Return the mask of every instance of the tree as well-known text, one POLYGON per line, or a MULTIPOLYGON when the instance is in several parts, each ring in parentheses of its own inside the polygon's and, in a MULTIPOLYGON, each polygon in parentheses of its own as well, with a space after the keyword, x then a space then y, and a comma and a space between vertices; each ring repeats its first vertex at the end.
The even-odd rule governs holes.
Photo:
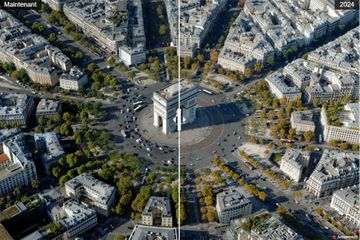
POLYGON ((318 107, 319 103, 320 103, 320 99, 316 98, 314 98, 312 102, 312 103, 314 107, 318 107))
POLYGON ((52 43, 55 43, 57 41, 57 37, 56 33, 51 33, 48 38, 48 41, 52 43))
POLYGON ((352 147, 352 151, 354 151, 358 152, 359 150, 359 145, 357 144, 353 144, 352 147))
POLYGON ((188 69, 190 67, 191 63, 191 57, 189 56, 185 56, 184 59, 184 68, 188 69))
POLYGON ((34 22, 31 28, 33 31, 40 33, 44 32, 45 29, 44 28, 39 22, 34 22))
POLYGON ((265 201, 267 196, 267 194, 265 192, 261 191, 259 192, 258 193, 258 197, 261 201, 265 201))
POLYGON ((211 206, 213 203, 213 201, 212 196, 205 196, 205 203, 207 206, 211 206))
POLYGON ((134 79, 135 75, 136 76, 134 72, 130 71, 129 71, 127 75, 128 75, 129 78, 134 79))
POLYGON ((208 222, 214 222, 216 219, 216 214, 214 210, 215 209, 210 208, 212 209, 208 209, 207 214, 206 214, 208 222))
POLYGON ((67 122, 71 122, 73 120, 73 116, 68 112, 64 112, 62 118, 63 121, 67 122))
POLYGON ((302 193, 300 191, 296 191, 294 194, 295 199, 296 201, 300 201, 300 200, 302 197, 302 193))
POLYGON ((312 140, 314 136, 314 132, 312 131, 306 131, 306 133, 305 131, 303 135, 306 142, 308 142, 312 141, 312 140))
POLYGON ((274 66, 275 60, 274 56, 271 56, 267 58, 267 63, 272 66, 273 64, 274 66))
POLYGON ((290 140, 294 140, 293 139, 296 134, 296 129, 295 128, 291 128, 289 131, 288 139, 289 138, 290 140))
POLYGON ((286 208, 282 206, 278 206, 276 210, 277 214, 281 216, 285 215, 287 212, 286 208))
POLYGON ((243 7, 245 3, 245 0, 239 0, 238 2, 238 6, 241 7, 243 7))
POLYGON ((343 142, 340 144, 340 148, 343 150, 345 150, 349 149, 349 144, 347 142, 343 142))
POLYGON ((94 63, 89 63, 91 64, 87 65, 87 70, 91 73, 93 73, 97 70, 98 66, 94 63))
POLYGON ((323 209, 322 208, 318 208, 317 207, 316 212, 320 217, 322 215, 323 211, 323 209))
POLYGON ((281 128, 279 132, 279 134, 281 138, 285 138, 286 132, 284 128, 281 128))
POLYGON ((218 52, 216 51, 211 51, 210 54, 210 59, 212 62, 216 62, 218 58, 218 52))
POLYGON ((111 56, 108 60, 108 63, 111 65, 115 65, 116 62, 114 58, 112 57, 111 56))
POLYGON ((167 31, 167 27, 165 25, 161 24, 159 28, 159 34, 161 35, 165 35, 167 31))
POLYGON ((62 171, 60 167, 58 166, 56 166, 52 168, 52 173, 55 177, 59 177, 62 171))
POLYGON ((329 221, 329 217, 326 213, 325 215, 324 213, 323 218, 325 221, 329 221))
POLYGON ((33 179, 31 182, 31 184, 32 188, 37 189, 38 188, 40 183, 39 182, 37 179, 33 179))
POLYGON ((115 240, 126 240, 126 239, 123 235, 120 235, 116 236, 115 240))

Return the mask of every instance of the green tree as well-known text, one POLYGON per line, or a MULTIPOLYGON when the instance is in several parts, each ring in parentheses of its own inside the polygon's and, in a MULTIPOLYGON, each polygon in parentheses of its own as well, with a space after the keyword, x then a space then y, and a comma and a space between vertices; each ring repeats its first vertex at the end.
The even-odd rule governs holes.
POLYGON ((165 35, 167 31, 167 27, 163 24, 161 24, 159 28, 159 34, 161 35, 165 35))
POLYGON ((48 41, 52 43, 55 43, 57 41, 57 37, 56 33, 51 33, 48 38, 48 41))
POLYGON ((32 188, 37 189, 38 189, 40 183, 37 179, 33 179, 31 182, 31 184, 32 188))

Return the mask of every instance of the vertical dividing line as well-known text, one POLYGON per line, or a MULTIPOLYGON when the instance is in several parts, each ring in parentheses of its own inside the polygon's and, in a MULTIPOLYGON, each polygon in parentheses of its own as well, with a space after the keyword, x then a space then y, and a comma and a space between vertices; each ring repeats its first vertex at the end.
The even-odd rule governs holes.
MULTIPOLYGON (((180 234, 181 232, 180 227, 181 219, 180 221, 181 211, 181 182, 181 178, 180 174, 181 170, 181 155, 180 157, 181 152, 180 148, 181 146, 180 142, 181 143, 180 139, 181 135, 181 127, 180 129, 177 125, 178 131, 178 240, 180 240, 180 234)), ((180 66, 181 68, 180 59, 180 16, 181 10, 180 12, 181 4, 181 0, 178 0, 178 41, 177 45, 178 59, 178 109, 177 114, 181 114, 181 106, 180 102, 181 98, 180 96, 181 92, 181 83, 180 76, 181 78, 180 66)), ((177 124, 181 126, 181 115, 176 117, 178 122, 177 124)))

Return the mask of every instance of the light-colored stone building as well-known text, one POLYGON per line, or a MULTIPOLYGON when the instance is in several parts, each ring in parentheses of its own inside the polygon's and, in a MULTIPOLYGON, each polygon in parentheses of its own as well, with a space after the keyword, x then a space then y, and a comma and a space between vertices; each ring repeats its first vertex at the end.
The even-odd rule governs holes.
POLYGON ((114 202, 115 198, 116 190, 114 187, 107 184, 95 178, 91 174, 83 173, 65 183, 65 194, 70 197, 77 199, 81 197, 87 199, 84 203, 93 208, 101 215, 108 216, 111 207, 114 202))
POLYGON ((61 75, 59 80, 60 84, 60 88, 67 90, 73 90, 78 91, 81 87, 85 86, 88 82, 88 77, 86 73, 82 71, 76 66, 75 66, 70 69, 69 73, 65 73, 61 75))
POLYGON ((318 163, 316 167, 310 176, 306 183, 306 189, 317 197, 327 196, 337 190, 341 188, 345 188, 359 183, 359 158, 358 154, 347 152, 341 152, 341 151, 325 149, 322 154, 321 158, 318 163))
POLYGON ((58 101, 51 100, 47 99, 41 99, 37 106, 36 111, 36 117, 39 119, 41 117, 51 118, 56 117, 61 115, 62 111, 62 106, 60 102, 58 101))
POLYGON ((17 94, 1 92, 0 95, 0 124, 12 125, 16 124, 20 126, 26 126, 28 122, 30 115, 34 108, 34 102, 32 97, 27 95, 21 94, 17 94))
POLYGON ((216 209, 218 216, 219 222, 223 224, 229 224, 232 219, 243 217, 251 214, 252 208, 251 196, 244 191, 238 187, 238 188, 231 187, 226 189, 222 192, 217 194, 216 199, 216 209))
POLYGON ((141 64, 146 62, 146 54, 145 50, 143 46, 138 46, 134 48, 131 48, 127 46, 121 46, 119 50, 119 55, 120 61, 124 63, 127 66, 136 65, 141 64))
POLYGON ((169 199, 165 197, 163 197, 151 196, 146 205, 142 214, 142 224, 144 225, 155 226, 168 227, 172 227, 173 225, 173 221, 171 212, 171 208, 169 199))
POLYGON ((48 132, 44 133, 36 133, 34 136, 35 143, 37 151, 37 153, 41 155, 41 159, 45 170, 47 174, 50 174, 50 167, 55 163, 62 157, 66 154, 65 153, 61 145, 60 144, 57 134, 54 132, 48 132))
POLYGON ((330 207, 337 211, 339 214, 343 216, 358 227, 360 226, 360 213, 359 192, 359 185, 355 185, 355 186, 345 188, 334 192, 331 201, 330 207))
POLYGON ((84 233, 97 225, 97 216, 95 211, 86 207, 74 200, 69 200, 64 203, 60 211, 63 211, 62 215, 65 217, 58 221, 63 226, 64 226, 66 230, 63 234, 63 239, 67 240, 71 240, 82 235, 84 233))
POLYGON ((360 140, 359 117, 359 111, 360 103, 350 103, 344 106, 344 111, 338 114, 341 122, 341 126, 335 126, 330 123, 324 107, 322 108, 321 113, 321 124, 323 128, 323 133, 324 141, 329 142, 333 140, 340 141, 344 141, 348 142, 352 144, 359 144, 360 140))
POLYGON ((314 132, 315 130, 314 116, 314 112, 310 110, 306 110, 308 111, 295 111, 291 113, 290 124, 291 122, 291 128, 297 129, 296 130, 297 133, 302 133, 307 131, 311 131, 314 132))
POLYGON ((298 182, 301 180, 304 170, 309 166, 310 162, 310 156, 309 152, 297 150, 295 149, 288 149, 282 157, 280 165, 280 170, 285 174, 296 182, 298 182))
POLYGON ((192 84, 182 82, 180 85, 177 83, 153 93, 152 99, 154 104, 153 108, 154 116, 154 127, 162 127, 162 133, 167 134, 177 130, 177 123, 179 118, 182 124, 186 124, 195 121, 196 117, 197 101, 198 89, 192 84), (180 102, 181 116, 178 116, 179 98, 178 93, 180 90, 180 102))
POLYGON ((274 94, 277 98, 281 99, 280 98, 286 97, 287 101, 291 101, 301 97, 301 92, 299 88, 292 84, 292 82, 287 78, 281 72, 277 71, 265 77, 265 81, 268 83, 271 93, 274 94))
POLYGON ((2 148, 3 152, 0 156, 0 194, 3 196, 8 193, 12 191, 16 188, 20 188, 24 186, 31 185, 32 180, 37 180, 37 174, 35 164, 33 160, 32 156, 26 145, 24 137, 21 132, 11 132, 4 131, 4 139, 2 143, 2 148))
POLYGON ((169 240, 178 240, 178 233, 176 228, 161 227, 147 226, 139 225, 135 225, 135 226, 128 239, 131 240, 143 240, 150 239, 169 240))

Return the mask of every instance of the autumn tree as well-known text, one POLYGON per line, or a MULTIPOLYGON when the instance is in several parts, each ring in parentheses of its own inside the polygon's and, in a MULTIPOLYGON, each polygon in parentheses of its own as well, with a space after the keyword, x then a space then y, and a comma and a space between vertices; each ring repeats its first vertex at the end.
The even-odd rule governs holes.
POLYGON ((312 141, 312 140, 314 136, 314 132, 312 131, 306 131, 306 133, 305 131, 303 135, 306 142, 308 142, 312 141))
POLYGON ((216 62, 218 58, 218 52, 216 51, 211 51, 210 56, 210 58, 212 62, 216 62))

